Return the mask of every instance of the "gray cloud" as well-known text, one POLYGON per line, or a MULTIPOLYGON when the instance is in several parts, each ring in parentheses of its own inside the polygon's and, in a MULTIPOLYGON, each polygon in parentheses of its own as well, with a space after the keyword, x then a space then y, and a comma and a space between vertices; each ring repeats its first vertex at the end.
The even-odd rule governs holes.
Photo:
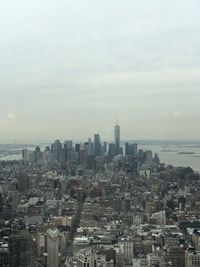
POLYGON ((200 4, 198 0, 185 1, 143 0, 101 0, 64 0, 57 1, 53 0, 18 0, 2 0, 0 6, 0 138, 63 138, 67 137, 84 138, 98 131, 106 138, 111 138, 113 125, 117 116, 119 117, 124 138, 178 138, 199 139, 200 85, 200 59, 199 52, 200 4))

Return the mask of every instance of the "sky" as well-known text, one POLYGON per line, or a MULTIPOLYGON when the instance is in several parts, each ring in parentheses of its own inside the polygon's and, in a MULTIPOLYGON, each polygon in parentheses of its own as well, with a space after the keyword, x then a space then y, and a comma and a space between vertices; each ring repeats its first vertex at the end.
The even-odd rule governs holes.
POLYGON ((113 138, 113 128, 118 118, 121 129, 121 139, 181 139, 200 140, 200 0, 63 0, 0 0, 0 140, 29 139, 82 139, 91 137, 98 132, 104 140, 113 138))

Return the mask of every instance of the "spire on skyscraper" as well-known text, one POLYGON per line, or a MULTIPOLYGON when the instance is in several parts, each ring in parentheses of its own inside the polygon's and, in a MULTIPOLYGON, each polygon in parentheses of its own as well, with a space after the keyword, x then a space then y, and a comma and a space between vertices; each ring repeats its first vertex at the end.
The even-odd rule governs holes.
POLYGON ((120 126, 118 124, 118 120, 117 118, 116 124, 114 128, 114 132, 115 146, 115 153, 117 156, 120 152, 120 126))

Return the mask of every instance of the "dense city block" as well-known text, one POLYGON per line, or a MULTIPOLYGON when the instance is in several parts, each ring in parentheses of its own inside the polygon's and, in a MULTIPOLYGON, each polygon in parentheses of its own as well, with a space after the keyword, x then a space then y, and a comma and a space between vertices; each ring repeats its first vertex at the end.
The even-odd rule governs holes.
POLYGON ((101 142, 100 135, 95 133, 93 141, 90 137, 87 142, 75 143, 69 139, 63 143, 57 140, 42 150, 38 145, 34 150, 22 149, 22 160, 0 161, 0 266, 21 267, 114 267, 185 267, 200 266, 200 178, 198 173, 193 171, 190 167, 179 167, 167 166, 161 162, 157 153, 153 155, 152 151, 139 149, 137 143, 126 143, 121 146, 120 135, 120 128, 117 124, 114 129, 114 143, 101 142))

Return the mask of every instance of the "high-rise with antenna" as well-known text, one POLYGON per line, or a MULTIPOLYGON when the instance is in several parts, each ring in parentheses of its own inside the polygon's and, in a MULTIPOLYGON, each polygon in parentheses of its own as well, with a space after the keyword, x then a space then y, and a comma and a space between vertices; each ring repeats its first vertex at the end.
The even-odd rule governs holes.
POLYGON ((114 132, 115 146, 115 155, 121 154, 120 153, 120 126, 118 124, 118 120, 117 118, 116 124, 114 128, 114 132))

